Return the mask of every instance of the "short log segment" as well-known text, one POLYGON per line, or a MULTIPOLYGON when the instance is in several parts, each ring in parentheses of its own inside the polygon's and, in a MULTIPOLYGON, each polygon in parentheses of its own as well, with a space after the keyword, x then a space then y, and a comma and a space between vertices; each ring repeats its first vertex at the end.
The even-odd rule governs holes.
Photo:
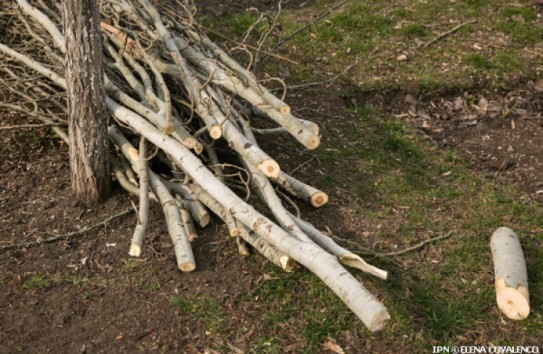
POLYGON ((500 227, 493 233, 490 244, 493 258, 495 277, 495 284, 497 303, 501 311, 509 318, 515 320, 525 319, 529 314, 530 310, 527 271, 524 256, 519 240, 515 232, 509 228, 505 227, 500 227))

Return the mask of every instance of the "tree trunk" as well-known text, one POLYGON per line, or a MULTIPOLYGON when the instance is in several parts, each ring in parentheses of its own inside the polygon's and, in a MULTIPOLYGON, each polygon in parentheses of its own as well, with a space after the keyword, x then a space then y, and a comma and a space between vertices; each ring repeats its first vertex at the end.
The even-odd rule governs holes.
POLYGON ((65 40, 66 76, 69 118, 69 150, 72 188, 79 199, 86 203, 96 203, 105 199, 109 193, 110 183, 110 177, 108 155, 108 138, 107 131, 108 115, 105 103, 105 97, 103 81, 104 75, 102 60, 102 48, 98 2, 94 0, 64 0, 63 5, 63 24, 65 40))

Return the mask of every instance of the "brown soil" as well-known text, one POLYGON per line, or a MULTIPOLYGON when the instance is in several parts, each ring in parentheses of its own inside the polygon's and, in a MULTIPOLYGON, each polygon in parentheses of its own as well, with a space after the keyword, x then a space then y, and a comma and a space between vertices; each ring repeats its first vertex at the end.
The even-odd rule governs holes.
POLYGON ((483 89, 476 92, 461 92, 456 94, 421 96, 398 92, 387 96, 379 95, 379 101, 374 100, 383 110, 386 106, 391 113, 406 120, 426 134, 442 147, 459 150, 474 169, 482 171, 487 178, 500 182, 520 185, 534 200, 543 201, 543 152, 542 146, 543 122, 543 79, 536 82, 529 82, 513 91, 502 94, 491 93, 483 89))

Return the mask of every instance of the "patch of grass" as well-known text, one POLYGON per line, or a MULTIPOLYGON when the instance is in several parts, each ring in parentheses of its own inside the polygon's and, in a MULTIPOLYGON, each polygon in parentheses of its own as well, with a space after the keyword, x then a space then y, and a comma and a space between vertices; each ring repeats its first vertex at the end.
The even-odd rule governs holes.
POLYGON ((126 272, 130 272, 136 269, 138 265, 138 262, 135 260, 131 258, 130 258, 123 260, 123 267, 126 272))
POLYGON ((23 291, 24 290, 29 290, 42 289, 47 288, 51 286, 51 281, 46 278, 45 277, 40 275, 35 275, 37 276, 33 276, 25 281, 22 286, 23 291))
POLYGON ((83 285, 88 283, 91 281, 88 277, 79 275, 75 275, 72 280, 71 278, 71 283, 74 285, 83 285))
POLYGON ((400 31, 401 34, 406 37, 409 38, 423 37, 426 36, 427 32, 425 26, 422 25, 417 23, 408 23, 404 25, 403 25, 400 31))
POLYGON ((543 37, 543 29, 535 26, 533 21, 538 17, 533 9, 526 7, 513 7, 510 6, 502 8, 501 13, 505 18, 498 24, 498 28, 505 33, 511 36, 514 41, 522 45, 532 44, 538 41, 541 41, 543 37))
POLYGON ((483 70, 486 69, 491 69, 495 67, 493 63, 484 55, 480 53, 468 53, 464 58, 464 62, 474 67, 474 68, 483 70))
POLYGON ((218 37, 217 33, 221 35, 225 35, 224 30, 220 29, 226 28, 236 36, 241 36, 256 22, 257 18, 255 12, 245 12, 241 13, 227 13, 220 17, 216 18, 204 17, 200 19, 201 24, 212 31, 209 35, 213 37, 218 37))
MULTIPOLYGON (((397 258, 410 269, 409 275, 400 269, 396 275, 394 263, 387 263, 386 269, 391 270, 391 277, 384 286, 384 302, 394 315, 386 331, 387 337, 399 338, 406 333, 418 333, 415 340, 406 344, 411 352, 429 351, 429 343, 436 342, 442 345, 458 344, 458 338, 468 336, 472 328, 492 325, 498 315, 493 287, 492 264, 488 241, 494 229, 504 224, 516 229, 539 229, 542 222, 542 207, 526 203, 523 194, 513 187, 498 186, 469 170, 465 161, 456 152, 439 150, 415 132, 408 124, 377 111, 371 105, 355 108, 356 117, 351 120, 348 128, 333 140, 333 147, 345 146, 341 149, 323 149, 324 157, 321 162, 331 181, 344 183, 347 174, 350 188, 359 207, 354 213, 367 224, 380 226, 369 231, 372 242, 384 243, 384 250, 403 249, 423 239, 453 231, 451 238, 425 247, 420 251, 397 258), (346 156, 350 159, 338 165, 336 161, 345 161, 346 156)), ((524 244, 528 268, 540 262, 543 256, 539 244, 534 238, 524 244)), ((541 317, 522 322, 522 331, 541 334, 541 317)), ((530 276, 530 283, 543 284, 543 273, 539 269, 530 276)), ((306 335, 307 340, 316 343, 325 335, 311 328, 311 335, 306 335)), ((503 340, 514 340, 514 334, 509 335, 502 331, 499 337, 503 340)), ((335 329, 328 328, 328 333, 336 333, 335 329)))
POLYGON ((178 296, 171 299, 172 303, 175 308, 181 312, 190 314, 195 318, 203 322, 207 330, 211 331, 214 333, 221 333, 227 329, 227 322, 221 305, 219 301, 209 294, 195 294, 197 295, 178 296))
MULTIPOLYGON (((542 69, 537 57, 526 59, 519 47, 524 46, 536 50, 543 38, 543 31, 535 9, 523 3, 514 5, 504 0, 460 0, 453 3, 449 1, 411 2, 402 5, 376 1, 368 2, 351 2, 333 12, 324 20, 310 26, 288 41, 282 48, 288 52, 287 56, 302 65, 292 65, 280 60, 268 60, 262 68, 272 76, 283 71, 278 69, 290 66, 289 82, 294 84, 312 79, 315 72, 338 73, 362 55, 364 59, 347 76, 348 81, 368 86, 374 89, 419 88, 422 92, 466 90, 484 84, 490 88, 507 89, 512 83, 531 79, 542 69), (451 29, 455 24, 476 20, 441 38, 429 47, 420 47, 420 42, 428 40, 451 29), (506 49, 506 55, 486 45, 497 41, 506 49), (408 60, 401 62, 394 60, 401 53, 408 53, 408 60), (482 51, 473 53, 474 44, 485 47, 482 51), (516 80, 507 80, 514 75, 516 80)), ((330 2, 320 2, 306 9, 289 9, 283 11, 276 34, 269 39, 268 48, 311 21, 316 15, 330 8, 330 2)), ((229 38, 239 38, 256 19, 255 13, 235 13, 213 18, 204 18, 205 25, 229 38)), ((242 63, 247 58, 240 55, 242 63)))

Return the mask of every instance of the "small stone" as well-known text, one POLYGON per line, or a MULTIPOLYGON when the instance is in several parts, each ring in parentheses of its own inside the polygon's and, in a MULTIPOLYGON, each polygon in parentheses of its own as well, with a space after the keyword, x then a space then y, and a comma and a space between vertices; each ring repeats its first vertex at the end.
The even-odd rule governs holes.
POLYGON ((406 103, 413 105, 416 105, 417 103, 417 99, 413 96, 409 94, 407 94, 404 99, 406 103))
POLYGON ((398 56, 397 59, 398 61, 403 62, 401 61, 405 61, 407 60, 407 56, 404 54, 402 54, 398 56))

